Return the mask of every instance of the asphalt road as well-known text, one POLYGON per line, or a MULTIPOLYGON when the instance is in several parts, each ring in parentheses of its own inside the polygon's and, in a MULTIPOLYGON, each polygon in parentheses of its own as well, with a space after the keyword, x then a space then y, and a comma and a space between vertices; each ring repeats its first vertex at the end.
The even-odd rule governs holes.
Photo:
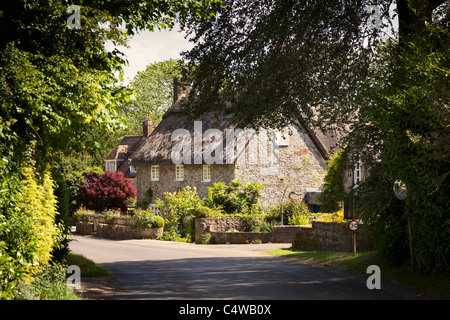
POLYGON ((368 290, 366 282, 370 274, 358 275, 294 260, 260 254, 266 250, 283 247, 288 248, 291 244, 212 245, 201 245, 153 240, 127 240, 119 241, 102 239, 89 236, 74 235, 69 247, 73 252, 81 254, 114 273, 123 290, 113 299, 128 300, 153 299, 200 300, 204 299, 261 300, 320 300, 324 299, 355 300, 396 300, 424 299, 423 296, 393 285, 383 280, 381 269, 381 289, 368 290))

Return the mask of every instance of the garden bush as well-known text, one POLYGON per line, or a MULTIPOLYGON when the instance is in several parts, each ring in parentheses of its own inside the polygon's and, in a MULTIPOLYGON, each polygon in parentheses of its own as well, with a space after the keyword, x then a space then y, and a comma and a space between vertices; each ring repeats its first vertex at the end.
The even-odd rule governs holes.
POLYGON ((192 216, 196 218, 205 218, 218 216, 224 213, 220 210, 211 209, 211 208, 204 206, 200 206, 193 210, 192 216))
POLYGON ((156 199, 156 206, 160 211, 161 216, 165 219, 166 230, 177 226, 180 233, 184 238, 186 231, 186 219, 197 207, 201 205, 201 200, 197 193, 196 188, 192 188, 188 186, 183 189, 172 193, 166 192, 164 194, 166 202, 160 199, 156 199))
POLYGON ((133 227, 144 228, 157 228, 164 227, 164 218, 155 214, 152 210, 148 209, 145 210, 139 209, 134 212, 132 219, 133 219, 133 227))
POLYGON ((296 224, 299 222, 303 222, 311 216, 311 214, 308 209, 307 205, 302 201, 290 199, 288 202, 284 202, 282 206, 278 205, 273 209, 271 211, 275 219, 281 216, 281 210, 283 215, 283 224, 296 224))
POLYGON ((202 201, 205 205, 211 208, 219 208, 229 214, 234 213, 249 212, 258 205, 258 198, 260 197, 263 186, 258 182, 248 183, 244 185, 238 180, 232 180, 229 185, 222 182, 214 183, 212 187, 208 188, 208 196, 202 201))
POLYGON ((107 171, 103 174, 98 174, 93 171, 84 176, 86 181, 78 190, 78 197, 82 202, 86 208, 100 212, 106 209, 118 209, 126 212, 126 202, 128 199, 136 197, 136 189, 131 184, 132 180, 126 178, 122 172, 117 172, 107 171))
POLYGON ((14 293, 14 299, 19 300, 80 300, 82 299, 71 290, 66 283, 66 272, 67 266, 63 264, 58 263, 56 264, 50 264, 44 267, 41 273, 36 276, 29 284, 20 283, 14 293))
POLYGON ((32 167, 24 167, 21 171, 21 176, 8 176, 8 181, 2 177, 0 181, 6 184, 0 186, 0 230, 0 299, 12 299, 14 291, 20 283, 28 284, 49 262, 52 257, 52 250, 59 247, 64 238, 61 226, 55 223, 55 218, 57 214, 56 199, 53 193, 54 184, 49 172, 45 171, 39 174, 32 167))

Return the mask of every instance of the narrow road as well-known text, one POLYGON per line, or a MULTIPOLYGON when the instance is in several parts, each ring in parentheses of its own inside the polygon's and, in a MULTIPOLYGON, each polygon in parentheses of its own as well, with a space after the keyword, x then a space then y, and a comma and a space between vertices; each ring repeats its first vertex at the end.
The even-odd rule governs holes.
POLYGON ((398 299, 424 299, 420 295, 393 286, 381 278, 381 289, 368 289, 366 283, 368 275, 357 275, 314 265, 303 262, 260 254, 266 250, 283 247, 288 248, 291 244, 211 245, 201 245, 153 240, 131 240, 115 241, 86 236, 74 235, 69 247, 73 252, 81 254, 114 273, 124 291, 113 298, 122 300, 133 299, 189 299, 193 300, 210 299, 256 300, 329 299, 354 300, 381 299, 385 300, 398 299))

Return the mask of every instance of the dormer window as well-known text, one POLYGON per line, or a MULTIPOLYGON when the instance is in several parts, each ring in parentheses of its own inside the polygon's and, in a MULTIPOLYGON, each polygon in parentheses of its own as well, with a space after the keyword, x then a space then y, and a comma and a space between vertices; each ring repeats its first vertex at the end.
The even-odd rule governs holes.
POLYGON ((109 171, 107 170, 114 172, 117 170, 116 161, 106 161, 105 170, 105 171, 109 171))

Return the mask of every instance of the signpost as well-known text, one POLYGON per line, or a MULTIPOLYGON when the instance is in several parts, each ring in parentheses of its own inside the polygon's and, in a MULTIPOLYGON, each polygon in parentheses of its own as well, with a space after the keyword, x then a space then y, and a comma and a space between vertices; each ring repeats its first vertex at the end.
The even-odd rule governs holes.
MULTIPOLYGON (((398 199, 402 201, 406 200, 407 196, 407 188, 406 184, 402 181, 397 179, 394 183, 393 189, 395 194, 398 199)), ((408 216, 408 233, 409 237, 410 257, 411 267, 412 271, 414 269, 413 258, 412 236, 411 223, 410 216, 409 218, 408 216)))
POLYGON ((353 253, 356 254, 356 231, 359 229, 359 225, 358 221, 354 220, 353 220, 349 222, 348 227, 352 232, 353 234, 353 253))

